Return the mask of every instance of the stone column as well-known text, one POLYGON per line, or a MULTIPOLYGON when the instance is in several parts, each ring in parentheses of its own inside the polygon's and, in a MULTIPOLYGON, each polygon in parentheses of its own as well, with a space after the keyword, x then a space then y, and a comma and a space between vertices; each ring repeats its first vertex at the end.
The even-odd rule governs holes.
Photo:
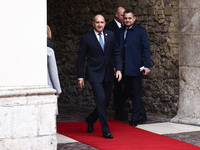
POLYGON ((180 25, 179 56, 179 83, 180 87, 179 94, 179 108, 177 116, 176 116, 170 121, 174 122, 183 123, 189 124, 200 125, 200 69, 200 1, 198 0, 179 0, 179 15, 180 19, 179 23, 180 25))
POLYGON ((55 91, 47 85, 47 59, 46 36, 46 0, 12 0, 6 1, 0 1, 0 16, 1 20, 0 27, 0 44, 1 42, 0 51, 0 150, 57 150, 56 129, 56 105, 57 100, 55 95, 55 91))

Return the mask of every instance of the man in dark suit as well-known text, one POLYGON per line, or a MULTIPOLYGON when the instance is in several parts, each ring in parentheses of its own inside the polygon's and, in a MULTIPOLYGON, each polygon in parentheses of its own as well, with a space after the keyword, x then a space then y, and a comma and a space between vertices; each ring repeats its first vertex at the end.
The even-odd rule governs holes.
POLYGON ((90 82, 93 92, 94 100, 96 106, 93 112, 87 117, 86 116, 86 121, 88 125, 88 133, 94 133, 93 125, 97 120, 99 118, 101 124, 103 136, 105 138, 113 138, 113 136, 110 132, 106 117, 106 108, 109 103, 111 95, 112 87, 112 82, 114 74, 113 67, 113 62, 115 63, 117 68, 116 77, 120 81, 122 77, 121 71, 122 67, 122 64, 120 52, 114 33, 110 31, 104 29, 106 23, 104 17, 101 15, 96 15, 93 20, 93 25, 94 29, 82 36, 80 44, 78 56, 77 65, 78 86, 82 89, 84 85, 84 70, 85 58, 87 57, 86 75, 86 79, 90 82))
MULTIPOLYGON (((127 113, 125 113, 124 109, 121 105, 120 101, 121 101, 120 97, 122 90, 122 82, 118 82, 117 79, 114 79, 114 82, 113 97, 114 100, 113 107, 115 111, 115 119, 118 120, 127 120, 127 113)), ((118 7, 115 13, 115 18, 109 23, 105 26, 105 29, 109 30, 115 33, 116 34, 120 27, 121 29, 123 22, 123 15, 125 10, 122 6, 118 7)), ((114 65, 114 72, 116 72, 116 69, 114 65)))
POLYGON ((132 10, 126 10, 124 13, 124 21, 125 27, 119 29, 119 31, 117 34, 117 38, 119 41, 123 64, 123 82, 125 86, 125 88, 121 96, 122 102, 121 106, 125 100, 129 97, 131 98, 132 102, 132 114, 131 118, 130 125, 135 126, 142 121, 146 121, 147 120, 146 111, 143 102, 141 98, 142 88, 142 74, 147 75, 150 71, 150 47, 148 37, 148 35, 145 29, 137 25, 135 21, 136 19, 132 10))
POLYGON ((122 27, 123 19, 123 14, 125 10, 124 8, 120 6, 121 7, 118 7, 115 13, 115 18, 109 23, 105 26, 105 29, 108 30, 113 31, 116 35, 117 30, 122 27))

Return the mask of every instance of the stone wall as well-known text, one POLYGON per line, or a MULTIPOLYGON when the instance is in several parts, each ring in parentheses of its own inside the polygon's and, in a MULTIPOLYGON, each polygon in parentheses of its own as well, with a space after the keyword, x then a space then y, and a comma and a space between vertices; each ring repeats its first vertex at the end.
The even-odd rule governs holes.
POLYGON ((28 86, 26 87, 0 87, 0 115, 1 113, 0 122, 0 150, 29 150, 33 149, 38 150, 57 150, 56 129, 56 108, 57 100, 55 94, 55 90, 49 87, 45 86, 28 86))
MULTIPOLYGON (((104 15, 107 23, 113 19, 115 10, 118 6, 122 6, 126 8, 133 8, 137 17, 137 23, 147 29, 151 46, 152 62, 151 74, 143 80, 143 98, 148 113, 163 116, 171 117, 176 115, 178 105, 179 93, 178 58, 178 32, 179 28, 178 21, 178 0, 61 0, 56 1, 52 0, 48 0, 47 3, 48 19, 48 23, 52 29, 54 46, 59 72, 61 84, 63 92, 59 101, 65 103, 86 106, 94 106, 94 101, 93 103, 91 88, 87 82, 86 85, 82 91, 78 89, 77 85, 76 70, 76 65, 77 53, 81 36, 92 29, 92 19, 95 14, 100 13, 104 15)), ((131 106, 129 105, 130 101, 127 101, 127 110, 131 106)))

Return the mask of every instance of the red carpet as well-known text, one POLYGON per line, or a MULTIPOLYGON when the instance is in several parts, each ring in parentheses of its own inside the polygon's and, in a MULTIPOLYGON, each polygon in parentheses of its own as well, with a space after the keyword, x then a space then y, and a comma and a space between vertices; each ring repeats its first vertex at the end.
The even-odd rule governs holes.
POLYGON ((117 121, 111 120, 108 121, 111 130, 110 130, 114 137, 113 139, 106 139, 102 137, 101 127, 99 122, 96 122, 94 126, 95 133, 91 134, 92 133, 87 133, 87 126, 86 122, 75 122, 57 123, 57 132, 64 135, 72 138, 76 140, 87 144, 99 149, 104 150, 200 150, 200 147, 199 147, 183 142, 164 136, 156 134, 140 129, 131 126, 125 123, 117 121))

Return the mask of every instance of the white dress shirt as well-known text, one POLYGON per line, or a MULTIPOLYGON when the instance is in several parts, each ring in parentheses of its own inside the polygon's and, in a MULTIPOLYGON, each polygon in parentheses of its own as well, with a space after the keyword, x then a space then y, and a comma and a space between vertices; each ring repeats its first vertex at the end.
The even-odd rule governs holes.
POLYGON ((122 24, 115 19, 114 20, 120 29, 122 26, 122 24))

